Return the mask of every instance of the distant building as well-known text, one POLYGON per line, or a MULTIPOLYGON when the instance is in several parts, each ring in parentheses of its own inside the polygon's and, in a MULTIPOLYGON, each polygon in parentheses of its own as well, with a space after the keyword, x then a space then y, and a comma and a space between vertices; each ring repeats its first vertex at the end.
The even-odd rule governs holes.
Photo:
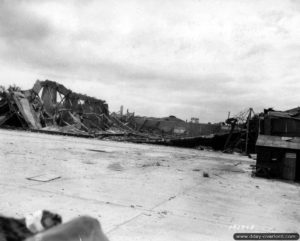
POLYGON ((199 122, 199 118, 193 117, 191 119, 191 123, 195 123, 198 124, 199 122))

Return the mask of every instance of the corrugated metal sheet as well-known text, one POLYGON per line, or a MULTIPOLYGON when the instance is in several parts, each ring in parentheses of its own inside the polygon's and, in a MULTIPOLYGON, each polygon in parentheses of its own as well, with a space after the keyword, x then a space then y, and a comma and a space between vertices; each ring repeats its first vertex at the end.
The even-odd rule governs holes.
POLYGON ((289 113, 277 111, 269 111, 268 114, 268 116, 273 117, 287 118, 291 118, 291 115, 289 113))
POLYGON ((290 109, 283 112, 286 112, 292 115, 295 115, 300 113, 300 107, 295 107, 297 108, 290 109))
POLYGON ((285 137, 277 136, 263 135, 259 135, 256 144, 256 146, 261 146, 278 148, 282 148, 300 150, 300 138, 298 137, 285 137))

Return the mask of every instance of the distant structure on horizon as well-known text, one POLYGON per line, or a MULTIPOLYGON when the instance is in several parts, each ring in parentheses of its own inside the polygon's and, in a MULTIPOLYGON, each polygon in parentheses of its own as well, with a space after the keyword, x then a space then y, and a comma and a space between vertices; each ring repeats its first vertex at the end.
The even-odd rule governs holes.
POLYGON ((190 122, 193 123, 194 123, 198 124, 199 122, 199 118, 193 117, 192 117, 190 122))

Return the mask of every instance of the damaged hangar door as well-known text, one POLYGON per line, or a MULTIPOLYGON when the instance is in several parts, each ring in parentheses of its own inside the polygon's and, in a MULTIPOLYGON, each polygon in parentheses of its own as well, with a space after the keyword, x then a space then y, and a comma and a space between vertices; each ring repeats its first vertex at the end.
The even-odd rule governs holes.
POLYGON ((283 164, 283 171, 282 176, 284 179, 291 180, 295 180, 296 176, 296 166, 297 154, 293 152, 287 152, 284 157, 283 164))

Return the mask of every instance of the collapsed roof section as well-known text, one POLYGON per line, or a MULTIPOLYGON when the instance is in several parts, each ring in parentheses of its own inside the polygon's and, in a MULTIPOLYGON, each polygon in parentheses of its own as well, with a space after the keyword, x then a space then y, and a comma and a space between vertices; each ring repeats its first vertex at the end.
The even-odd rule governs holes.
POLYGON ((0 126, 8 126, 28 128, 35 129, 39 129, 43 127, 40 122, 39 113, 35 108, 35 103, 30 101, 30 91, 23 91, 10 89, 7 91, 3 90, 0 94, 0 126))
MULTIPOLYGON (((109 112, 107 103, 105 101, 77 93, 56 82, 48 80, 42 81, 37 80, 32 89, 24 91, 11 89, 7 91, 2 91, 0 98, 0 126, 7 126, 20 127, 32 129, 44 129, 58 127, 68 127, 67 133, 72 130, 75 132, 93 132, 105 130, 109 127, 109 112)), ((61 128, 58 130, 62 132, 61 128)))

